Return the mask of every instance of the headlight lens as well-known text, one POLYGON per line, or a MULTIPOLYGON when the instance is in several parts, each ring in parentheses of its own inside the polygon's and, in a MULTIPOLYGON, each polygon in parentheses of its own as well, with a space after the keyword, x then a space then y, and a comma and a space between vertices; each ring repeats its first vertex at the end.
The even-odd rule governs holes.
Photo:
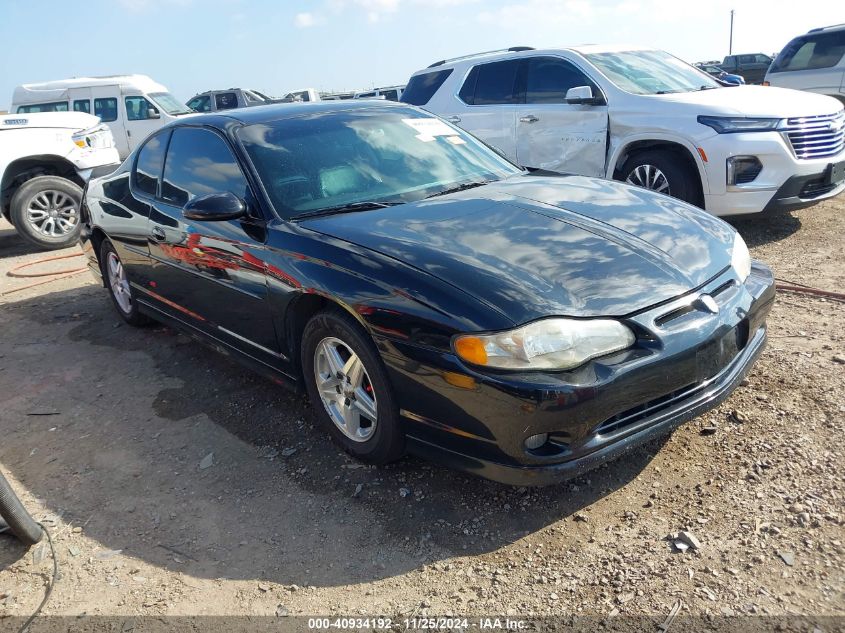
POLYGON ((109 128, 104 123, 91 128, 77 132, 72 135, 73 142, 80 148, 89 148, 100 149, 109 148, 114 146, 113 137, 109 128))
POLYGON ((455 350, 459 357, 472 364, 501 369, 526 370, 544 369, 561 370, 574 368, 593 358, 628 348, 635 342, 635 335, 630 329, 618 321, 606 319, 579 320, 560 318, 553 318, 534 322, 513 330, 486 335, 461 335, 454 340, 455 350))
POLYGON ((704 116, 702 115, 697 117, 698 122, 711 128, 720 134, 746 132, 759 132, 775 130, 780 123, 780 119, 776 118, 758 118, 736 117, 704 116))
POLYGON ((740 282, 744 282, 750 274, 751 268, 751 257, 747 246, 740 234, 736 232, 733 246, 732 255, 732 266, 739 278, 740 282))

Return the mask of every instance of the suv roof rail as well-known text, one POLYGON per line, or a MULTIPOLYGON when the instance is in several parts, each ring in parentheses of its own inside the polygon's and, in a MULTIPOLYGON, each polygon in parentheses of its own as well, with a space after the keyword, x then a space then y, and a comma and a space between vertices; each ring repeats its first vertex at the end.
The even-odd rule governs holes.
POLYGON ((506 49, 501 49, 482 52, 441 60, 429 65, 428 68, 432 68, 453 62, 485 55, 509 52, 518 52, 530 50, 535 50, 534 47, 526 46, 514 46, 506 49))
POLYGON ((830 26, 820 27, 814 28, 809 30, 808 33, 820 32, 825 30, 843 27, 845 27, 845 23, 840 23, 842 24, 828 25, 830 26))

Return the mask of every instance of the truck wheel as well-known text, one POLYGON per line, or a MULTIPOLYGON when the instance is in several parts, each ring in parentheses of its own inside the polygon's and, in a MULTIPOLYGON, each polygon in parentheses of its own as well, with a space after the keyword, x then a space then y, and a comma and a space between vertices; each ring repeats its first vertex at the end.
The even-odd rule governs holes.
POLYGON ((59 249, 74 245, 78 240, 81 229, 80 214, 82 191, 75 183, 57 176, 38 176, 27 181, 16 191, 11 200, 10 206, 12 223, 20 235, 29 242, 43 249, 59 249))
POLYGON ((675 153, 663 151, 643 151, 633 155, 626 160, 621 171, 620 179, 629 184, 665 194, 695 205, 702 205, 699 196, 696 177, 675 153))

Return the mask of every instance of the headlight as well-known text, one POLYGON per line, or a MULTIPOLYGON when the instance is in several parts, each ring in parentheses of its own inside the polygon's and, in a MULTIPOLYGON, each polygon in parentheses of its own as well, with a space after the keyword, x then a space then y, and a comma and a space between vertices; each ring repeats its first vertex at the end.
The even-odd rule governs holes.
POLYGON ((109 128, 104 123, 91 128, 77 132, 72 135, 72 140, 74 144, 81 148, 91 148, 98 149, 109 148, 113 146, 113 137, 109 128))
POLYGON ((454 348, 459 357, 470 363, 492 368, 522 370, 550 369, 561 370, 574 368, 593 358, 628 348, 635 342, 635 336, 631 330, 618 321, 606 319, 579 320, 560 318, 551 318, 534 322, 513 330, 486 335, 467 334, 457 337, 454 342, 454 348))
POLYGON ((751 268, 751 257, 747 246, 740 234, 736 232, 733 246, 732 255, 732 260, 731 265, 736 272, 741 282, 744 282, 750 274, 751 268))
POLYGON ((697 117, 698 122, 712 128, 719 134, 746 132, 759 132, 775 130, 780 123, 780 119, 776 118, 758 118, 736 117, 704 116, 702 115, 697 117))

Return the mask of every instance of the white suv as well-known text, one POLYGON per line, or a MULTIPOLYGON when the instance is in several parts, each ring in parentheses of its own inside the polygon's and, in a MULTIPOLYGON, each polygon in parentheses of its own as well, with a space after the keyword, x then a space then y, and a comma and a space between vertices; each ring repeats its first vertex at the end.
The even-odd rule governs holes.
POLYGON ((574 48, 537 50, 522 47, 442 61, 412 75, 401 101, 422 107, 471 132, 519 164, 529 168, 613 178, 678 197, 722 216, 805 207, 845 190, 845 115, 842 104, 829 97, 790 90, 753 86, 728 86, 665 52, 656 50, 587 46, 574 48))
POLYGON ((782 50, 768 70, 763 84, 809 91, 836 97, 845 104, 845 24, 834 26, 814 29, 790 41, 782 50))

